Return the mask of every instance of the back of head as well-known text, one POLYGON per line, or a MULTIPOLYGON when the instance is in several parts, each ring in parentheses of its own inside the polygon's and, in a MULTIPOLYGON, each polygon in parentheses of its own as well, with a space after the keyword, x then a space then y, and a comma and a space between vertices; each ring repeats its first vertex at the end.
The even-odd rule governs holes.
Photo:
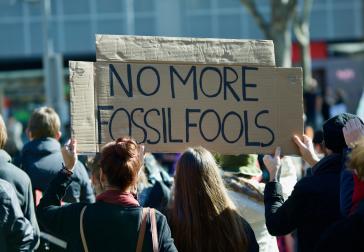
POLYGON ((235 212, 235 207, 228 196, 220 175, 219 170, 214 158, 211 153, 202 147, 190 148, 184 152, 177 162, 175 181, 174 201, 171 214, 172 220, 172 229, 177 248, 181 251, 210 251, 211 249, 215 251, 243 251, 246 246, 246 236, 241 221, 241 217, 235 212))
POLYGON ((100 165, 102 171, 106 176, 110 185, 118 187, 124 190, 131 186, 136 184, 139 172, 141 168, 142 163, 142 159, 139 146, 134 140, 130 138, 124 137, 116 140, 105 145, 101 153, 100 165))
POLYGON ((331 118, 325 122, 324 121, 323 128, 323 136, 324 142, 326 147, 331 150, 335 153, 342 153, 343 149, 347 147, 344 136, 342 130, 346 123, 350 120, 358 117, 362 124, 363 123, 361 119, 357 116, 352 114, 346 113, 342 113, 331 118))
POLYGON ((55 138, 60 130, 61 122, 60 124, 60 119, 58 115, 53 108, 47 107, 42 107, 33 111, 33 112, 28 123, 28 129, 30 132, 33 139, 36 139, 50 137, 55 138))
POLYGON ((3 149, 7 141, 7 131, 6 126, 3 119, 1 115, 0 116, 0 149, 3 149))

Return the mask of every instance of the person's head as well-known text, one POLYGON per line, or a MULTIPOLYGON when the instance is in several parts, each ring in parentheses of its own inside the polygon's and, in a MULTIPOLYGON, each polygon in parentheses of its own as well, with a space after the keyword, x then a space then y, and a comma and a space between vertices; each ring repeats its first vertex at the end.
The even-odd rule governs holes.
POLYGON ((123 137, 109 143, 104 146, 101 152, 100 165, 101 169, 100 172, 101 182, 110 186, 118 188, 123 191, 126 191, 132 187, 136 186, 138 175, 142 165, 143 152, 140 146, 132 139, 127 137, 123 137))
POLYGON ((324 121, 323 128, 323 133, 324 145, 330 152, 337 153, 342 153, 343 149, 347 147, 343 133, 342 129, 348 121, 355 118, 359 118, 360 122, 363 123, 361 119, 357 116, 352 114, 346 113, 342 113, 331 118, 325 122, 324 121))
POLYGON ((42 108, 35 109, 32 114, 29 120, 27 130, 28 136, 31 140, 50 137, 58 140, 61 136, 60 126, 61 127, 60 119, 58 115, 53 108, 47 107, 40 107, 42 108))
POLYGON ((351 156, 349 160, 348 167, 354 170, 354 171, 360 180, 364 181, 364 143, 362 140, 352 151, 351 156))
POLYGON ((7 141, 7 131, 6 126, 3 119, 1 115, 0 116, 0 149, 3 149, 7 141))
POLYGON ((262 175, 262 171, 260 169, 258 165, 257 155, 249 154, 244 154, 242 155, 221 155, 219 158, 219 162, 218 162, 221 168, 226 172, 235 174, 237 176, 243 177, 249 179, 254 178, 256 179, 262 175))
POLYGON ((177 247, 183 251, 208 251, 216 247, 220 248, 224 246, 227 251, 238 251, 246 247, 245 233, 241 225, 241 220, 235 210, 235 206, 229 198, 221 177, 218 166, 212 154, 207 150, 201 147, 195 148, 188 148, 181 156, 177 162, 174 189, 174 199, 171 213, 172 219, 172 229, 177 247))

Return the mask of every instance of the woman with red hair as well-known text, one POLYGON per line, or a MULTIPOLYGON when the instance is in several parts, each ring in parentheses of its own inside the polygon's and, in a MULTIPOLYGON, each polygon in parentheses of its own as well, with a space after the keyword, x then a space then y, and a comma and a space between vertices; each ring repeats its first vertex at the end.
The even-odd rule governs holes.
POLYGON ((76 142, 72 140, 62 151, 65 164, 63 168, 51 183, 38 207, 38 216, 42 225, 52 233, 67 242, 67 251, 176 251, 167 221, 164 215, 155 210, 140 207, 135 195, 138 176, 142 163, 144 152, 143 147, 139 145, 131 138, 121 138, 107 144, 102 148, 100 163, 100 179, 103 192, 98 195, 94 204, 76 203, 62 206, 60 201, 67 187, 71 181, 72 171, 77 159, 76 148, 76 142))

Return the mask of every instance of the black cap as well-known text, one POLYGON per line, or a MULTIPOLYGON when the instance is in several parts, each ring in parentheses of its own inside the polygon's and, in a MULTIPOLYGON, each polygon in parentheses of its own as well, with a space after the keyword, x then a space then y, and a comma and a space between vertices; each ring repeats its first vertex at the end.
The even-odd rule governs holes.
POLYGON ((325 144, 326 147, 331 150, 335 153, 340 153, 344 150, 343 149, 347 147, 344 136, 342 130, 346 123, 350 120, 356 118, 358 118, 361 122, 363 124, 362 120, 357 116, 352 114, 346 113, 342 113, 331 118, 325 122, 324 121, 323 128, 323 136, 325 144))

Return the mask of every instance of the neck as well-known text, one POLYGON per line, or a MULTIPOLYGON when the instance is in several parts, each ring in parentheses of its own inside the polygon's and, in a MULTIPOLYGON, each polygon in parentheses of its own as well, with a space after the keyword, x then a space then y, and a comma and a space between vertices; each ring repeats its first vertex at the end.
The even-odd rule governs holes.
POLYGON ((124 190, 121 189, 121 187, 109 185, 104 185, 104 187, 105 191, 110 190, 114 190, 119 191, 123 193, 131 193, 131 187, 129 187, 124 190))

